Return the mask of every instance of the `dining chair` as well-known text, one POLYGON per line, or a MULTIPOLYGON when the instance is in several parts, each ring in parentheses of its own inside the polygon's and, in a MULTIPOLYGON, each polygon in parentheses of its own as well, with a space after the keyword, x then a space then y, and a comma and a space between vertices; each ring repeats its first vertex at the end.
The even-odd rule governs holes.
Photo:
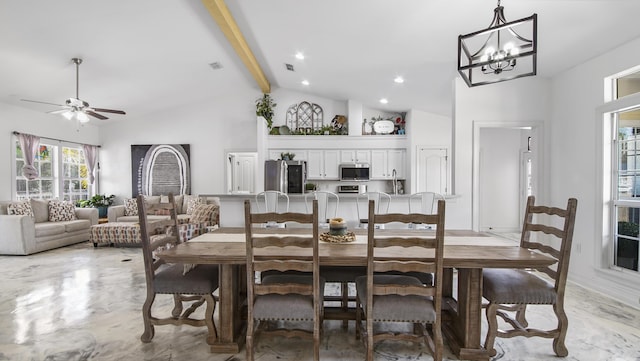
MULTIPOLYGON (((439 200, 444 200, 444 198, 441 194, 433 192, 419 192, 411 194, 408 198, 408 205, 409 213, 416 213, 431 214, 435 212, 438 199, 439 200)), ((424 228, 429 229, 433 228, 433 225, 419 224, 410 224, 408 228, 424 228)))
MULTIPOLYGON (((391 196, 384 192, 370 191, 372 192, 360 193, 356 199, 356 209, 359 221, 359 227, 363 228, 367 228, 369 223, 368 219, 361 216, 367 214, 367 209, 369 201, 373 200, 375 204, 375 213, 380 214, 387 213, 388 211, 391 200, 391 196)), ((385 227, 382 225, 374 225, 380 227, 385 227)))
POLYGON ((356 278, 356 338, 364 337, 366 348, 366 360, 373 361, 373 343, 388 339, 396 339, 417 342, 425 342, 435 360, 440 361, 443 356, 443 340, 441 328, 441 312, 442 304, 445 202, 440 200, 437 207, 437 213, 428 215, 415 213, 401 214, 375 214, 376 207, 373 201, 369 201, 369 219, 375 224, 398 222, 407 224, 416 222, 437 225, 436 231, 415 230, 405 236, 399 237, 380 237, 375 227, 368 227, 367 266, 367 275, 356 278), (384 250, 388 247, 411 247, 412 254, 425 254, 425 258, 417 260, 407 261, 400 259, 389 260, 384 257, 384 250), (377 331, 374 334, 374 323, 399 323, 412 323, 411 332, 406 333, 377 331), (433 273, 435 279, 433 284, 424 284, 415 277, 399 274, 380 274, 388 271, 433 273), (363 316, 366 324, 364 331, 362 327, 363 316), (424 325, 430 325, 430 331, 424 325))
POLYGON ((168 203, 147 204, 141 194, 137 198, 138 214, 146 283, 146 299, 142 308, 144 331, 141 337, 141 341, 147 343, 153 339, 155 331, 154 326, 171 324, 176 325, 206 326, 208 330, 207 343, 212 344, 217 340, 217 333, 214 320, 214 314, 216 303, 213 293, 217 290, 219 282, 217 265, 199 265, 187 268, 182 264, 169 264, 154 256, 155 252, 164 249, 169 248, 179 243, 179 239, 175 200, 173 194, 169 194, 168 203), (174 306, 169 317, 159 318, 152 314, 152 307, 157 294, 173 294, 174 306), (206 307, 203 318, 191 318, 192 313, 206 302, 206 307), (168 218, 150 220, 147 215, 169 214, 168 218), (190 303, 188 308, 182 312, 186 303, 190 303))
MULTIPOLYGON (((255 195, 255 199, 257 212, 272 212, 276 213, 281 212, 288 212, 289 210, 290 200, 287 194, 279 191, 271 190, 267 190, 259 193, 255 195)), ((271 228, 286 228, 284 223, 267 222, 262 227, 271 228)))
POLYGON ((312 339, 314 344, 313 350, 314 360, 318 361, 323 317, 322 307, 325 281, 320 277, 318 242, 319 238, 318 221, 318 201, 313 199, 312 213, 252 213, 249 200, 244 201, 245 218, 247 281, 247 306, 246 357, 248 361, 253 361, 254 357, 255 340, 260 332, 270 332, 288 337, 300 337, 312 339), (294 222, 313 226, 307 234, 254 234, 254 225, 273 221, 278 222, 294 222), (313 324, 312 330, 298 329, 300 321, 313 324), (258 282, 257 272, 263 273, 270 271, 282 272, 265 276, 258 282), (276 327, 270 322, 276 320, 284 321, 276 327), (288 271, 298 273, 287 275, 288 271), (296 251, 290 251, 294 246, 296 251))
POLYGON ((568 319, 564 310, 564 297, 577 205, 575 197, 568 200, 566 208, 561 208, 535 205, 535 196, 528 196, 521 238, 520 247, 541 252, 556 259, 555 268, 548 267, 537 269, 536 273, 527 270, 511 269, 483 269, 483 297, 490 302, 485 306, 488 328, 484 346, 491 356, 497 355, 494 345, 496 337, 509 338, 519 336, 553 338, 553 350, 557 356, 568 356, 568 351, 564 343, 567 331, 568 319), (552 330, 542 330, 530 328, 526 319, 526 306, 531 305, 552 305, 557 321, 557 327, 552 330), (505 331, 498 329, 498 315, 513 328, 505 331))
POLYGON ((336 218, 339 206, 339 196, 335 193, 328 191, 315 191, 311 193, 305 193, 305 209, 308 214, 310 211, 313 198, 314 199, 318 200, 318 211, 320 219, 320 227, 325 228, 329 228, 329 220, 332 218, 336 218))

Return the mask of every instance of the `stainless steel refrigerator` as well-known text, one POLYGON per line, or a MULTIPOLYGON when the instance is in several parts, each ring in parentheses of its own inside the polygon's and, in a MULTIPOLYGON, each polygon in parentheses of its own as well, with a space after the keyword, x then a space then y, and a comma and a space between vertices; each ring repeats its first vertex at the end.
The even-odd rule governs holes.
POLYGON ((264 190, 275 190, 287 193, 304 193, 304 190, 307 177, 306 165, 306 161, 267 160, 265 163, 265 185, 264 190))

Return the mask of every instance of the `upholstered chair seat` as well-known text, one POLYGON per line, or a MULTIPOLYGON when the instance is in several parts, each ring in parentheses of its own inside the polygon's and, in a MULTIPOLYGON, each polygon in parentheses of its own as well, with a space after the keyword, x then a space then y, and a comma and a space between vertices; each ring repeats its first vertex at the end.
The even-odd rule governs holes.
MULTIPOLYGON (((273 294, 269 294, 260 297, 255 300, 253 313, 254 319, 265 320, 307 321, 313 321, 314 317, 314 309, 313 296, 309 295, 289 294, 285 295, 273 294)), ((313 278, 306 275, 294 275, 284 274, 282 275, 271 275, 263 278, 262 284, 277 284, 294 283, 311 285, 313 282, 313 278)), ((325 280, 320 276, 320 295, 324 295, 325 280)))
POLYGON ((509 304, 554 304, 557 299, 557 295, 554 289, 554 285, 539 277, 527 271, 514 269, 487 269, 483 271, 484 277, 483 290, 485 297, 492 300, 496 303, 509 304))
MULTIPOLYGON (((435 321, 436 317, 436 313, 433 304, 432 297, 427 297, 415 295, 410 295, 404 296, 398 295, 376 296, 373 313, 368 313, 366 308, 367 300, 367 277, 363 276, 356 279, 356 287, 358 294, 362 295, 361 300, 365 314, 370 315, 375 322, 420 322, 431 323, 435 321), (413 312, 417 309, 421 310, 421 312, 413 312)), ((373 275, 373 281, 375 285, 410 285, 421 286, 423 283, 415 277, 398 275, 373 275)))
POLYGON ((163 294, 194 294, 203 295, 213 293, 218 287, 218 265, 199 265, 183 275, 185 267, 181 264, 163 264, 157 271, 153 282, 156 293, 163 294))

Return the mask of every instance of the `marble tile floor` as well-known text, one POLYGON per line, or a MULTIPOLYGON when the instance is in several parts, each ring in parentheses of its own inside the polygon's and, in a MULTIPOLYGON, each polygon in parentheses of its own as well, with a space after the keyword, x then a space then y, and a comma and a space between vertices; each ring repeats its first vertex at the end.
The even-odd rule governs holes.
MULTIPOLYGON (((206 332, 204 328, 165 326, 156 327, 155 339, 146 345, 138 340, 143 329, 140 309, 145 296, 145 282, 140 248, 94 248, 88 242, 76 245, 29 256, 0 256, 2 278, 0 299, 0 360, 49 361, 109 360, 187 360, 236 361, 245 360, 244 348, 239 354, 211 354, 204 340, 206 332)), ((567 289, 566 306, 570 323, 567 341, 569 356, 563 360, 640 361, 640 310, 631 308, 570 283, 567 289)), ((351 322, 347 331, 341 329, 341 321, 326 321, 321 350, 321 360, 364 360, 363 344, 354 338, 354 326, 351 322)), ((519 338, 497 340, 498 355, 493 360, 526 361, 559 360, 552 352, 551 339, 527 339, 519 338)), ((257 361, 312 360, 310 341, 293 340, 265 336, 258 345, 256 356, 257 361)), ((431 356, 424 346, 401 342, 382 342, 375 349, 375 360, 391 361, 432 360, 431 356)), ((540 306, 531 310, 530 325, 538 327, 553 326, 553 320, 544 314, 551 308, 540 306)), ((158 296, 156 310, 170 310, 171 296, 158 296)), ((445 360, 457 360, 446 346, 445 360)))

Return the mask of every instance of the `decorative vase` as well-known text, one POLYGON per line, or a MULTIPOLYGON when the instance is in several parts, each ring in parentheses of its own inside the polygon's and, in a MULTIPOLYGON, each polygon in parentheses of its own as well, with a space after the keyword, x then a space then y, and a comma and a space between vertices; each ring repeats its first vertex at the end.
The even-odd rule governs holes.
POLYGON ((331 219, 330 220, 330 229, 329 233, 332 235, 345 235, 347 232, 347 225, 343 218, 333 218, 331 219))
POLYGON ((106 218, 107 216, 108 210, 108 206, 99 206, 98 208, 97 206, 99 217, 100 218, 106 218))

